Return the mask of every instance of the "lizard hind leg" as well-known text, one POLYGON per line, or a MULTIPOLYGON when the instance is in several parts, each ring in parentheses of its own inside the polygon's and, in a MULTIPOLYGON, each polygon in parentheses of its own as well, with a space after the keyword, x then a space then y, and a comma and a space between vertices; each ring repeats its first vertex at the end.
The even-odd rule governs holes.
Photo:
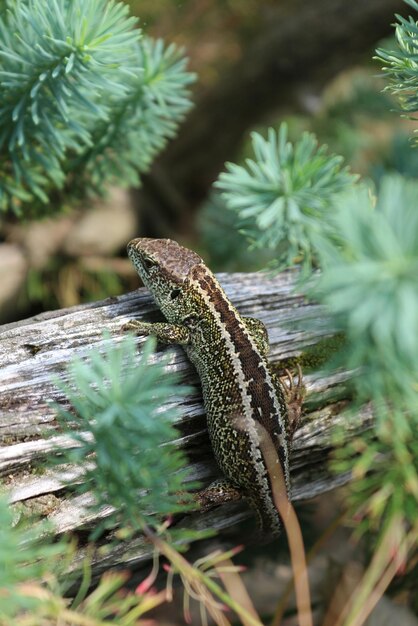
POLYGON ((205 512, 219 505, 227 503, 241 500, 243 496, 239 489, 233 486, 232 483, 225 478, 221 478, 213 482, 206 488, 195 494, 195 499, 199 505, 201 511, 205 512))
POLYGON ((267 357, 270 349, 267 330, 263 322, 262 322, 256 318, 250 317, 243 317, 242 319, 249 332, 256 343, 258 348, 264 357, 267 357))
POLYGON ((290 441, 298 427, 299 426, 304 398, 306 394, 306 388, 303 381, 302 371, 300 366, 298 363, 297 383, 295 383, 295 377, 286 369, 287 384, 282 384, 282 388, 284 393, 288 412, 288 429, 290 441))

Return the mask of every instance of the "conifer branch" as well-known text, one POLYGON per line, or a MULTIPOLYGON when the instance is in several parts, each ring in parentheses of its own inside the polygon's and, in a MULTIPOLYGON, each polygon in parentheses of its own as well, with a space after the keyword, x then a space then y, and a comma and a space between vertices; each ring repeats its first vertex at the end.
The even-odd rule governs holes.
POLYGON ((10 5, 10 9, 0 16, 0 165, 3 175, 0 185, 0 210, 28 215, 29 211, 37 215, 57 210, 67 196, 103 191, 104 183, 116 181, 123 185, 138 183, 138 174, 148 168, 153 158, 174 133, 180 120, 190 105, 187 87, 194 77, 185 71, 185 60, 174 46, 165 47, 160 41, 154 42, 146 38, 135 28, 136 18, 129 17, 127 4, 113 0, 35 0, 26 0, 10 5), (47 204, 54 193, 55 203, 47 204))

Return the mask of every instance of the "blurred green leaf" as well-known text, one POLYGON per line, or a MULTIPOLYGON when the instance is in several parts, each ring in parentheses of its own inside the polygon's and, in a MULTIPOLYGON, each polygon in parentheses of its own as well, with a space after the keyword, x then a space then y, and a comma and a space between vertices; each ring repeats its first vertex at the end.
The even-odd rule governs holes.
POLYGON ((27 595, 19 587, 19 583, 31 581, 41 582, 46 575, 56 571, 60 559, 68 550, 68 546, 62 542, 52 544, 52 536, 48 535, 47 529, 38 525, 34 527, 29 520, 17 524, 13 511, 4 495, 0 495, 0 624, 9 624, 22 610, 32 610, 41 603, 41 599, 27 595))
MULTIPOLYGON (((414 112, 418 110, 418 22, 411 16, 405 18, 400 15, 396 15, 398 23, 395 25, 396 31, 397 49, 388 50, 381 48, 376 51, 377 55, 376 59, 385 64, 383 70, 389 82, 387 90, 394 94, 398 99, 402 110, 408 113, 414 112)), ((404 0, 408 5, 416 11, 418 11, 418 3, 414 0, 404 0)))
POLYGON ((366 397, 391 397, 394 402, 416 397, 418 376, 418 260, 418 212, 415 207, 418 194, 418 182, 406 180, 399 176, 388 176, 382 179, 377 200, 366 187, 359 188, 341 198, 333 219, 335 239, 317 243, 323 271, 315 291, 347 335, 346 366, 353 369, 362 368, 363 372, 358 382, 366 397))

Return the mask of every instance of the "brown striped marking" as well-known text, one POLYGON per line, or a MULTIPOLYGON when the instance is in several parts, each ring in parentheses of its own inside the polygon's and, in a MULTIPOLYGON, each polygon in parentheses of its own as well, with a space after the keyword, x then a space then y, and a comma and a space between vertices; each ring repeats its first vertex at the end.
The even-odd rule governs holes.
POLYGON ((243 374, 248 386, 245 392, 253 409, 251 417, 260 423, 270 436, 276 448, 283 466, 288 457, 283 445, 283 430, 281 409, 272 380, 264 359, 260 354, 254 341, 250 336, 238 313, 227 298, 215 277, 203 264, 198 264, 192 268, 189 274, 189 279, 199 285, 202 294, 208 298, 219 315, 224 328, 228 332, 235 347, 243 374))

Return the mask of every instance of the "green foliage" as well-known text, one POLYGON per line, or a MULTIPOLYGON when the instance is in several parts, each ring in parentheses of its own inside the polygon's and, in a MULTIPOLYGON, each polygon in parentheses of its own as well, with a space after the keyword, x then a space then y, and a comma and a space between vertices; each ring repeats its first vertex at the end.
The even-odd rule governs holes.
POLYGON ((375 405, 375 414, 381 418, 386 414, 386 422, 384 428, 368 432, 360 439, 355 440, 339 450, 333 465, 338 472, 352 472, 354 477, 348 498, 351 508, 358 516, 358 525, 356 529, 359 534, 371 530, 381 536, 386 528, 396 516, 405 522, 405 529, 416 527, 418 516, 418 412, 406 414, 410 420, 407 432, 394 434, 396 428, 399 432, 405 423, 405 406, 395 406, 388 404, 375 405))
POLYGON ((19 583, 37 579, 42 580, 47 573, 51 573, 55 568, 57 557, 65 552, 66 548, 65 544, 60 543, 53 545, 48 541, 48 535, 44 533, 41 544, 39 541, 40 529, 29 528, 28 525, 16 525, 14 516, 5 496, 1 495, 0 501, 0 624, 10 624, 12 619, 23 609, 32 610, 41 600, 25 595, 19 587, 19 583))
POLYGON ((247 159, 245 166, 227 163, 227 172, 221 174, 216 184, 221 191, 228 208, 236 212, 243 230, 255 248, 275 248, 278 264, 283 267, 293 263, 300 256, 307 269, 311 266, 316 254, 312 241, 314 234, 328 227, 328 223, 336 196, 354 182, 357 178, 341 167, 342 157, 327 154, 326 146, 318 147, 315 136, 305 132, 300 141, 293 145, 287 141, 287 127, 283 123, 278 133, 273 129, 269 129, 267 140, 257 133, 252 133, 253 147, 255 159, 247 159))
POLYGON ((374 430, 339 452, 337 463, 339 471, 352 470, 357 479, 352 486, 350 500, 356 510, 362 512, 363 518, 360 529, 371 528, 382 531, 382 520, 386 526, 399 516, 413 526, 418 518, 418 354, 418 213, 416 206, 418 183, 396 176, 383 178, 377 200, 363 187, 341 199, 334 217, 335 237, 333 241, 325 240, 318 246, 323 272, 312 291, 327 307, 347 339, 340 357, 345 367, 353 370, 357 402, 371 400, 376 424, 374 430))
MULTIPOLYGON (((173 45, 164 50, 163 42, 141 39, 141 32, 133 27, 137 20, 128 16, 129 9, 125 4, 111 0, 23 0, 10 4, 10 10, 0 18, 0 166, 3 176, 0 185, 0 210, 26 214, 35 201, 35 213, 40 214, 39 203, 47 205, 53 193, 62 192, 61 203, 66 196, 101 191, 104 183, 134 184, 138 182, 138 173, 146 170, 157 153, 174 133, 179 121, 189 106, 187 86, 194 77, 185 71, 185 61, 173 45)), ((43 207, 42 213, 58 208, 53 203, 43 207)))
MULTIPOLYGON (((306 279, 301 285, 311 297, 322 302, 332 317, 343 343, 338 352, 338 363, 353 373, 355 406, 371 400, 376 428, 339 451, 336 461, 339 472, 353 471, 355 479, 350 492, 349 500, 360 521, 358 530, 375 530, 380 536, 394 528, 411 528, 411 535, 417 531, 418 507, 418 313, 418 214, 416 205, 418 182, 394 175, 381 177, 377 196, 368 184, 354 185, 354 178, 340 169, 335 157, 326 155, 322 149, 314 150, 311 135, 292 146, 287 143, 283 126, 277 139, 271 129, 268 140, 255 136, 255 160, 247 160, 246 167, 228 164, 228 173, 222 175, 218 183, 228 207, 235 210, 257 248, 274 247, 282 264, 303 259, 306 279), (308 273, 313 259, 321 269, 321 274, 308 273), (292 221, 294 214, 299 220, 296 227, 292 221), (316 192, 321 200, 314 202, 316 192)), ((404 169, 409 172, 412 166, 409 162, 404 169)))
POLYGON ((127 336, 118 347, 110 343, 103 354, 92 350, 87 361, 77 359, 69 365, 69 383, 61 386, 72 405, 74 412, 59 410, 59 418, 67 428, 77 447, 64 451, 65 460, 78 465, 88 459, 91 463, 86 469, 83 483, 75 488, 82 493, 92 490, 98 507, 109 505, 116 509, 110 524, 118 522, 125 528, 140 526, 147 514, 147 524, 158 524, 162 517, 187 508, 187 493, 182 496, 183 504, 179 503, 179 492, 185 489, 184 482, 187 478, 185 457, 172 442, 179 436, 172 422, 179 416, 173 402, 189 390, 180 384, 176 375, 166 369, 168 356, 161 362, 155 362, 153 354, 155 339, 148 339, 138 360, 135 338, 127 336))
MULTIPOLYGON (((397 14, 398 23, 396 26, 396 37, 399 48, 395 50, 378 49, 376 58, 387 65, 382 68, 389 82, 387 89, 398 97, 402 109, 408 113, 410 113, 418 110, 418 23, 411 15, 407 19, 397 14)), ((418 3, 414 0, 404 0, 407 4, 418 12, 418 3)))
POLYGON ((414 383, 418 378, 418 280, 418 213, 416 206, 418 182, 406 180, 399 176, 383 178, 376 204, 367 188, 362 187, 346 195, 340 202, 333 219, 334 241, 323 239, 318 245, 323 273, 315 291, 348 336, 344 362, 351 369, 364 368, 358 384, 365 390, 363 396, 388 396, 399 399, 414 395, 414 383))
POLYGON ((65 568, 74 556, 71 544, 61 541, 52 545, 52 538, 43 525, 38 524, 30 529, 15 523, 13 511, 4 496, 0 496, 0 626, 55 626, 59 623, 63 626, 77 624, 135 626, 139 625, 138 618, 166 600, 165 593, 128 592, 124 587, 130 575, 126 572, 108 573, 103 576, 94 591, 87 595, 91 580, 91 568, 89 562, 85 561, 83 578, 78 593, 72 603, 64 596, 68 582, 68 573, 65 568), (66 576, 59 577, 64 571, 66 576))
POLYGON ((144 38, 137 47, 135 64, 143 70, 126 80, 128 91, 124 98, 113 101, 110 113, 111 120, 104 120, 93 130, 91 144, 84 153, 69 163, 69 172, 74 178, 79 174, 84 185, 91 186, 99 193, 104 181, 127 185, 137 185, 139 181, 138 173, 147 171, 155 157, 166 144, 167 140, 175 135, 179 122, 190 107, 187 86, 193 80, 193 76, 185 70, 186 60, 173 44, 165 48, 162 41, 144 38))

